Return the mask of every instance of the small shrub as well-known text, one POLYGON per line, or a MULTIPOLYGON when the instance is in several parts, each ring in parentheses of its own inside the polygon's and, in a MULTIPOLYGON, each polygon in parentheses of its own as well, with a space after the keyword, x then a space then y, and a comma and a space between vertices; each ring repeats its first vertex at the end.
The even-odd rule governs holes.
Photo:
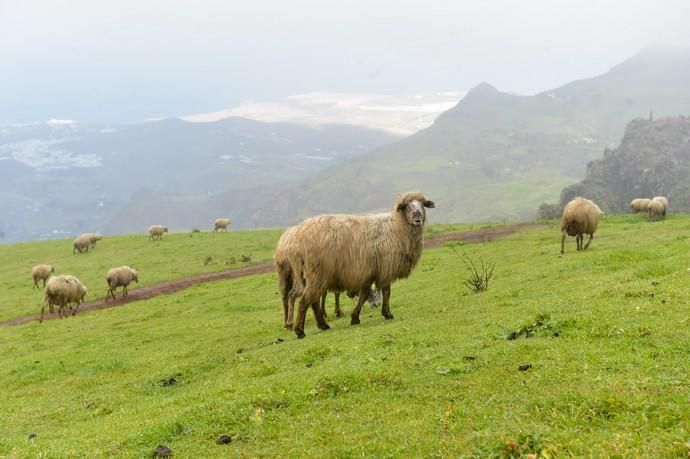
POLYGON ((214 259, 210 256, 207 256, 204 260, 203 264, 206 265, 210 264, 213 260, 214 259))
MULTIPOLYGON (((495 263, 493 262, 485 263, 482 257, 479 257, 479 266, 464 252, 460 252, 459 256, 469 271, 468 275, 462 279, 464 284, 468 289, 477 293, 487 290, 489 285, 489 282, 493 276, 495 268, 495 263)), ((454 248, 452 249, 458 254, 457 250, 454 248)))
POLYGON ((250 262, 251 260, 251 255, 243 255, 240 257, 240 261, 243 262, 250 262))

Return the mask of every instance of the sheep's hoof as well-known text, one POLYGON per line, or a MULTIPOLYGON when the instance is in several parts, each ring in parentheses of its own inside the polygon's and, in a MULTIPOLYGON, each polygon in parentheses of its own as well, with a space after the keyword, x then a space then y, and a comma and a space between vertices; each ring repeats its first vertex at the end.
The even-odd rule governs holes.
POLYGON ((341 318, 344 317, 345 314, 341 311, 337 311, 339 312, 336 312, 336 316, 337 318, 341 318))
POLYGON ((389 313, 389 314, 386 315, 386 314, 383 315, 385 320, 390 320, 394 319, 394 316, 393 315, 389 313))
POLYGON ((302 331, 296 330, 295 332, 298 339, 302 339, 306 336, 304 332, 302 331))
POLYGON ((319 329, 323 330, 327 330, 331 328, 328 324, 324 323, 320 325, 319 324, 319 329))
POLYGON ((291 323, 286 323, 284 326, 285 329, 292 330, 293 328, 293 324, 291 323))
POLYGON ((354 325, 359 325, 360 323, 360 321, 358 317, 352 317, 351 320, 351 326, 354 325))

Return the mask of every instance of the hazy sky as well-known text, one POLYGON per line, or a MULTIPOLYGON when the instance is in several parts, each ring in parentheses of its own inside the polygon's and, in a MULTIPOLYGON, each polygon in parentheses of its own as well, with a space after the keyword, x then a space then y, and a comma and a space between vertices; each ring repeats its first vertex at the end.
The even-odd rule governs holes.
POLYGON ((55 117, 90 121, 134 121, 151 117, 172 116, 217 110, 248 100, 276 100, 290 94, 318 91, 391 93, 465 90, 485 80, 502 90, 529 94, 556 87, 571 80, 599 74, 650 44, 670 44, 690 47, 690 2, 686 0, 625 1, 503 0, 452 1, 358 0, 249 0, 245 1, 177 0, 60 1, 0 0, 0 123, 40 121, 55 117))

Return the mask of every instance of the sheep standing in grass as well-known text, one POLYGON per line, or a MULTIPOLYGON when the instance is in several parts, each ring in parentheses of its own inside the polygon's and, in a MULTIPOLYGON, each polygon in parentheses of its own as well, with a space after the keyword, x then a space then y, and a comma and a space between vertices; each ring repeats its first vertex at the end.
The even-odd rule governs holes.
POLYGON ((123 289, 122 298, 126 297, 128 295, 127 286, 133 281, 138 283, 138 271, 128 266, 122 266, 110 269, 107 274, 106 279, 108 286, 108 291, 105 298, 106 303, 110 295, 114 300, 116 299, 115 290, 122 285, 123 289))
POLYGON ((45 288, 44 299, 41 311, 40 322, 42 322, 45 306, 48 306, 51 313, 54 313, 54 306, 59 306, 58 313, 62 319, 64 310, 72 303, 77 303, 72 315, 75 315, 79 306, 84 300, 87 293, 87 289, 79 279, 71 275, 52 276, 48 281, 45 288))
POLYGON ((426 208, 432 208, 436 205, 420 192, 406 192, 397 197, 391 212, 382 214, 362 216, 352 215, 322 215, 305 220, 295 229, 298 246, 296 255, 290 259, 294 282, 298 285, 297 291, 303 292, 294 329, 298 338, 304 337, 305 310, 316 305, 323 294, 329 290, 350 291, 359 292, 359 298, 351 316, 351 325, 359 324, 360 311, 369 294, 373 282, 382 290, 382 315, 387 319, 393 319, 389 303, 392 284, 395 280, 408 277, 416 265, 423 251, 423 233, 426 220, 426 208))
POLYGON ((149 227, 149 240, 162 239, 163 234, 168 232, 168 228, 166 226, 158 225, 153 225, 149 227))
POLYGON ((561 222, 561 231, 562 235, 561 244, 561 254, 564 254, 564 244, 566 235, 576 237, 577 250, 586 250, 589 246, 603 213, 597 205, 590 200, 580 197, 576 197, 566 205, 563 211, 561 222), (584 234, 589 234, 589 241, 583 246, 583 242, 584 234))
POLYGON ((45 264, 38 264, 32 268, 32 276, 34 283, 33 288, 39 289, 38 281, 43 280, 43 286, 45 289, 46 281, 55 271, 53 266, 45 264))
POLYGON ((632 212, 634 213, 643 212, 647 212, 647 210, 648 204, 652 201, 649 199, 643 198, 639 198, 631 201, 630 206, 632 212))
POLYGON ((659 202, 663 207, 662 216, 665 216, 667 211, 668 205, 668 201, 666 197, 661 196, 657 196, 652 199, 652 201, 659 202))
POLYGON ((95 248, 97 242, 103 239, 103 238, 100 234, 96 233, 86 233, 83 235, 88 236, 88 237, 90 241, 90 248, 95 248))
POLYGON ((218 231, 223 230, 227 232, 228 230, 229 225, 231 224, 231 220, 227 218, 219 218, 215 220, 214 225, 214 232, 218 231))
POLYGON ((663 216, 665 212, 665 208, 662 202, 656 200, 652 200, 648 206, 648 220, 654 220, 658 219, 663 216))
MULTIPOLYGON (((295 300, 303 293, 299 290, 299 285, 293 281, 292 270, 290 263, 290 257, 298 255, 299 242, 296 236, 298 228, 293 226, 287 229, 281 236, 277 244, 274 254, 274 260, 279 282, 279 288, 283 304, 284 320, 284 327, 288 329, 293 329, 294 308, 295 300)), ((367 297, 367 301, 374 305, 380 305, 380 294, 379 290, 372 286, 371 291, 367 297)), ((342 317, 344 314, 340 305, 340 290, 332 290, 335 296, 335 303, 336 307, 335 312, 337 317, 342 317)), ((321 296, 320 307, 323 317, 327 319, 327 314, 325 304, 327 293, 325 293, 321 296)), ((360 292, 356 291, 347 293, 351 299, 360 292)))
POLYGON ((87 234, 83 234, 79 236, 74 240, 73 249, 73 255, 78 251, 80 253, 84 252, 84 251, 88 253, 89 249, 91 246, 91 237, 87 234))
MULTIPOLYGON (((291 330, 293 326, 294 306, 296 299, 301 293, 298 289, 300 284, 294 282, 292 269, 289 257, 297 255, 299 241, 296 239, 297 227, 294 226, 287 229, 281 236, 277 244, 274 254, 274 262, 278 276, 279 284, 279 288, 283 304, 284 320, 284 327, 291 330)), ((317 311, 318 307, 317 303, 316 310, 312 304, 315 317, 320 327, 328 328, 322 315, 317 311)))

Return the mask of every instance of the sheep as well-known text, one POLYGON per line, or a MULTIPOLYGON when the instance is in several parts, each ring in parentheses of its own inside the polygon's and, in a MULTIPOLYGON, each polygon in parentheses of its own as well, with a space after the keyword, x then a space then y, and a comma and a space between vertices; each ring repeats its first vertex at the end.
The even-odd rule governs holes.
POLYGON ((163 233, 167 233, 169 229, 165 226, 159 225, 153 225, 149 227, 149 240, 162 239, 162 237, 163 233))
POLYGON ((408 277, 416 265, 423 251, 423 233, 426 220, 426 208, 434 208, 435 204, 420 192, 406 192, 397 196, 392 211, 388 213, 362 216, 354 215, 323 215, 309 218, 297 226, 295 237, 297 241, 297 253, 289 259, 297 289, 302 295, 295 324, 293 328, 298 338, 304 338, 304 325, 306 310, 318 302, 323 293, 329 290, 359 291, 359 297, 351 315, 351 325, 360 324, 359 315, 373 282, 382 292, 382 314, 386 320, 394 319, 389 303, 392 284, 395 280, 408 277))
MULTIPOLYGON (((296 252, 299 244, 295 236, 297 228, 294 226, 287 229, 281 236, 274 252, 274 262, 278 276, 279 282, 279 289, 282 297, 284 316, 284 327, 291 330, 293 326, 294 306, 296 299, 301 293, 293 281, 291 267, 288 258, 296 252)), ((371 291, 367 297, 367 301, 373 305, 380 305, 380 297, 379 290, 372 286, 371 291)), ((332 290, 335 296, 335 303, 336 307, 335 312, 337 317, 342 317, 344 314, 340 306, 340 290, 332 290)), ((320 306, 324 318, 327 318, 327 314, 325 304, 327 293, 323 293, 321 297, 320 306)), ((351 299, 360 292, 356 291, 347 293, 351 299)))
POLYGON ((108 291, 105 298, 106 303, 110 294, 114 300, 116 299, 115 290, 122 285, 123 289, 122 298, 128 295, 127 286, 133 281, 138 283, 138 271, 128 266, 121 266, 119 267, 110 269, 107 274, 106 279, 108 286, 108 291))
POLYGON ((562 235, 561 242, 561 254, 564 254, 564 244, 566 235, 572 236, 576 237, 577 250, 586 250, 589 246, 593 238, 594 233, 603 214, 599 207, 593 201, 580 197, 576 197, 567 204, 563 211, 561 222, 561 231, 562 235), (583 248, 583 235, 588 234, 590 238, 583 248))
POLYGON ((215 232, 221 230, 228 231, 228 227, 231 223, 231 220, 227 218, 219 218, 215 220, 214 224, 214 228, 213 232, 215 232))
MULTIPOLYGON (((279 283, 279 289, 282 297, 284 317, 284 326, 288 329, 292 329, 293 325, 292 321, 295 301, 299 294, 298 287, 294 282, 291 265, 289 260, 291 255, 297 252, 298 242, 295 237, 297 226, 292 227, 287 228, 278 241, 274 254, 274 264, 278 275, 279 283)), ((315 317, 321 328, 326 329, 329 328, 313 304, 312 306, 315 317)))
POLYGON ((76 306, 72 313, 73 317, 76 313, 79 306, 84 300, 87 293, 87 289, 79 279, 71 275, 52 276, 48 281, 46 285, 43 304, 41 309, 40 322, 42 322, 45 306, 49 306, 50 313, 54 312, 53 306, 59 306, 58 313, 60 318, 62 318, 64 309, 72 303, 76 303, 76 306))
POLYGON ((668 206, 668 199, 662 196, 657 196, 652 199, 652 201, 660 202, 663 206, 662 216, 665 216, 668 206))
POLYGON ((630 204, 631 211, 634 213, 643 212, 647 212, 648 203, 652 201, 649 199, 643 198, 639 198, 637 199, 633 199, 630 204))
POLYGON ((648 220, 655 220, 664 215, 665 211, 665 208, 662 202, 657 200, 653 200, 649 203, 648 210, 648 220))
POLYGON ((33 288, 37 289, 41 287, 38 286, 38 281, 41 280, 43 281, 43 286, 45 289, 46 281, 55 271, 54 267, 50 265, 44 264, 38 264, 32 268, 32 276, 34 283, 33 288))
POLYGON ((74 240, 73 251, 74 255, 77 250, 80 254, 84 251, 88 252, 91 245, 91 238, 89 234, 83 234, 79 236, 74 240))
POLYGON ((103 236, 97 233, 85 233, 84 235, 89 237, 90 243, 90 248, 95 248, 96 244, 96 242, 102 240, 103 236))

